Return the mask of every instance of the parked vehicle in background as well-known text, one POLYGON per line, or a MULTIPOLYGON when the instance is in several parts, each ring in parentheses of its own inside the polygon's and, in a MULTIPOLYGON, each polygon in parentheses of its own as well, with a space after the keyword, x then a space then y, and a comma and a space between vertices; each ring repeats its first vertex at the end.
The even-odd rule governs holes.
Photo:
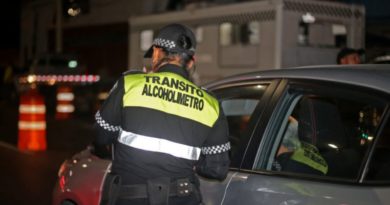
MULTIPOLYGON (((223 182, 201 179, 201 188, 204 204, 222 204, 226 205, 249 204, 339 205, 344 204, 364 205, 368 204, 379 205, 390 204, 390 67, 386 65, 356 65, 352 66, 323 66, 253 72, 226 78, 204 86, 216 94, 228 119, 231 145, 231 168, 227 178, 223 182)), ((89 147, 62 164, 58 174, 58 182, 53 191, 53 205, 99 205, 102 187, 106 173, 110 168, 111 156, 96 152, 93 148, 89 147)))
POLYGON ((43 75, 47 74, 54 75, 59 75, 82 74, 86 74, 87 71, 85 65, 81 65, 76 55, 70 54, 61 54, 49 53, 51 54, 46 54, 34 59, 29 67, 29 72, 38 75, 43 75))
POLYGON ((386 54, 388 55, 383 55, 376 57, 373 61, 374 64, 390 64, 390 54, 386 54))

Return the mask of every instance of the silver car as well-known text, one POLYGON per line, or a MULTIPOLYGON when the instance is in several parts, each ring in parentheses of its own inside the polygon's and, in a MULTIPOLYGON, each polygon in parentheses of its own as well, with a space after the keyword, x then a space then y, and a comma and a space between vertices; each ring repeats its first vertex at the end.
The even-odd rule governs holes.
MULTIPOLYGON (((219 204, 228 205, 244 204, 311 205, 359 205, 390 204, 390 67, 386 65, 361 65, 357 66, 324 66, 262 71, 234 76, 206 85, 219 99, 229 122, 231 149, 231 168, 227 178, 221 182, 213 180, 201 179, 201 188, 204 204, 209 205, 219 204)), ((110 168, 110 155, 105 158, 97 157, 93 148, 89 148, 61 164, 58 181, 53 193, 53 205, 99 205, 102 187, 105 175, 110 168)))

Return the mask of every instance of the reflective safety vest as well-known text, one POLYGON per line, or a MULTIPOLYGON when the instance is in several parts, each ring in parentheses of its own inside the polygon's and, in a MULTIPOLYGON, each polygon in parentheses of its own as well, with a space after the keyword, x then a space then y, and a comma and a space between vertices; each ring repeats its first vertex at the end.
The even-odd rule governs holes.
POLYGON ((153 109, 174 115, 192 120, 211 128, 218 118, 219 114, 219 106, 217 100, 206 92, 195 85, 191 82, 177 74, 168 72, 160 72, 162 73, 139 74, 126 75, 124 78, 125 93, 123 97, 123 107, 141 107, 153 109))
POLYGON ((158 72, 152 73, 126 72, 117 82, 111 90, 109 96, 95 116, 98 133, 95 141, 100 144, 114 143, 115 147, 114 160, 112 166, 112 172, 121 176, 123 184, 141 184, 146 183, 146 179, 168 176, 172 178, 182 178, 194 175, 194 166, 198 165, 198 161, 202 155, 204 160, 201 172, 206 176, 221 176, 225 174, 229 162, 228 157, 230 146, 228 139, 228 132, 227 121, 217 99, 206 91, 192 83, 189 79, 184 68, 171 64, 161 66, 158 72), (214 160, 216 155, 221 158, 214 160))
POLYGON ((316 146, 307 143, 301 142, 301 146, 297 149, 296 149, 291 157, 291 159, 306 165, 314 169, 319 171, 324 174, 327 174, 328 170, 328 166, 326 161, 325 160, 321 155, 318 150, 316 146))

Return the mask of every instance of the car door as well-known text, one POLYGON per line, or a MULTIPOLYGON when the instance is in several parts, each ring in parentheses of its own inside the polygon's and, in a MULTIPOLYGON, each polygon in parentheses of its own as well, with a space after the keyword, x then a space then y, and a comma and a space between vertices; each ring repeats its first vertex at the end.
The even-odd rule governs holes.
POLYGON ((386 186, 378 187, 374 186, 382 179, 383 175, 367 173, 374 143, 384 129, 389 100, 386 94, 358 86, 317 81, 297 80, 282 80, 269 104, 273 108, 266 108, 272 111, 268 119, 257 124, 251 140, 239 171, 233 173, 231 177, 223 199, 223 204, 325 204, 389 204, 390 189, 386 186), (374 183, 370 187, 362 183, 374 183), (365 180, 365 176, 376 176, 365 180))
POLYGON ((231 161, 231 169, 227 177, 223 182, 202 178, 200 178, 202 196, 204 204, 221 204, 224 197, 227 185, 230 181, 232 176, 234 176, 241 165, 244 154, 252 135, 252 132, 265 112, 270 99, 274 92, 279 82, 278 80, 254 80, 256 81, 234 82, 236 81, 221 84, 210 88, 220 101, 221 106, 227 118, 229 127, 229 140, 231 144, 231 149, 230 153, 231 161))
POLYGON ((378 198, 381 200, 382 204, 389 204, 390 202, 390 166, 390 112, 387 112, 386 117, 387 122, 379 126, 380 131, 379 132, 380 134, 373 143, 374 147, 373 151, 369 155, 369 163, 366 164, 366 168, 361 181, 365 185, 370 188, 376 193, 378 198))

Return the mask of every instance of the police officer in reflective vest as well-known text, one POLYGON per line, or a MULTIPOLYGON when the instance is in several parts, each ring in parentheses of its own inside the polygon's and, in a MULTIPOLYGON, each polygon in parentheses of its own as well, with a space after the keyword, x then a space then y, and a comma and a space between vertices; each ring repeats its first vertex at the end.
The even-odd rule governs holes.
POLYGON ((190 74, 193 67, 196 42, 193 32, 185 26, 178 24, 171 24, 161 29, 144 57, 152 59, 152 72, 148 73, 134 72, 126 72, 115 84, 102 107, 95 115, 96 121, 97 136, 95 142, 96 146, 114 144, 114 152, 111 171, 104 185, 104 195, 102 203, 121 204, 149 204, 153 205, 180 204, 202 204, 198 179, 195 174, 212 179, 222 180, 226 178, 230 161, 228 153, 230 146, 228 139, 228 128, 226 118, 216 98, 206 91, 194 84, 190 79, 190 74))

